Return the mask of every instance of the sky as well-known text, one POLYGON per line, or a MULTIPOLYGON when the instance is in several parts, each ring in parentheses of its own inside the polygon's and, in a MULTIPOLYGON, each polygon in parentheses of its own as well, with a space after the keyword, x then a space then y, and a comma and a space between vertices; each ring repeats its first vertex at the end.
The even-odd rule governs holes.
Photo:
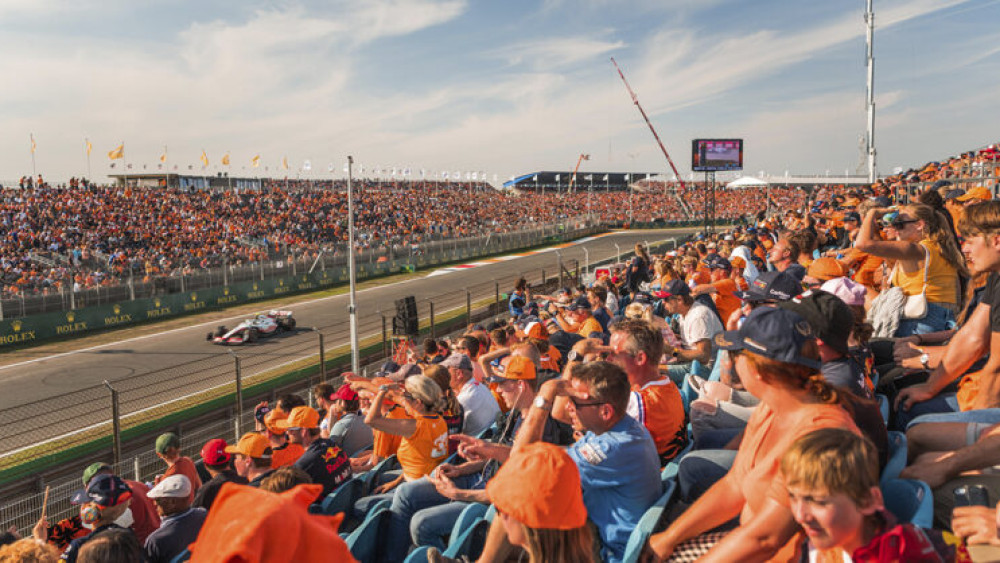
MULTIPOLYGON (((500 181, 537 170, 572 170, 580 154, 589 154, 580 171, 667 171, 669 167, 609 59, 615 57, 684 178, 689 178, 692 138, 744 138, 744 171, 757 175, 858 173, 863 157, 859 141, 865 130, 865 1, 797 2, 763 0, 503 0, 287 0, 0 0, 0 184, 35 171, 56 182, 89 173, 85 139, 91 142, 90 177, 100 180, 130 164, 132 172, 154 172, 166 153, 166 171, 239 176, 342 177, 347 155, 353 155, 357 170, 410 170, 410 177, 475 172, 500 181), (107 153, 124 142, 125 158, 112 163, 107 153), (204 150, 210 165, 198 162, 204 150)), ((887 174, 1000 141, 1000 0, 875 0, 876 138, 879 172, 887 174)))

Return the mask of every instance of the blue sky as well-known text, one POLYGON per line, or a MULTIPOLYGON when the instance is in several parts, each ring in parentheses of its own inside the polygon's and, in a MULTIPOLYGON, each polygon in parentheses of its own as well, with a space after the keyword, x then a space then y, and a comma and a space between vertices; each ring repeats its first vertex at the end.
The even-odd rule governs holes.
MULTIPOLYGON (((0 7, 0 74, 6 78, 0 92, 0 183, 31 172, 30 135, 35 134, 37 170, 57 181, 86 172, 84 137, 93 142, 92 171, 97 179, 111 171, 106 153, 123 140, 132 170, 154 170, 166 145, 169 168, 202 170, 198 158, 205 149, 215 173, 224 154, 231 154, 231 175, 283 175, 279 162, 287 155, 292 176, 323 177, 332 163, 338 176, 348 153, 366 168, 440 171, 478 171, 500 180, 534 170, 571 169, 582 152, 593 155, 580 170, 667 170, 665 162, 608 59, 616 57, 679 168, 687 178, 692 137, 744 137, 748 173, 853 173, 860 162, 858 139, 865 129, 864 1, 813 2, 712 0, 588 0, 508 1, 420 0, 368 1, 2 0, 0 7), (262 167, 253 171, 249 159, 260 154, 262 167)), ((876 135, 880 172, 916 165, 1000 140, 1000 0, 876 0, 876 135)))

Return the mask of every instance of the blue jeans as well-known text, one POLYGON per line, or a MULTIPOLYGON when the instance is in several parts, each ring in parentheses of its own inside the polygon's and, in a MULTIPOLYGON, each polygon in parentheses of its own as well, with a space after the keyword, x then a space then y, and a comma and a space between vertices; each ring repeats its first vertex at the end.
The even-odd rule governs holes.
POLYGON ((991 408, 967 411, 921 415, 911 420, 906 427, 907 430, 918 424, 927 423, 958 422, 956 423, 982 423, 993 424, 1000 423, 1000 408, 991 408))
POLYGON ((897 330, 894 336, 901 337, 919 334, 923 334, 951 329, 956 326, 954 313, 950 310, 944 307, 929 302, 927 313, 924 318, 911 320, 901 319, 897 330))
POLYGON ((926 401, 913 404, 909 410, 905 410, 901 408, 897 411, 895 420, 897 429, 905 429, 918 417, 922 418, 928 415, 955 414, 960 411, 956 393, 942 393, 926 401))
POLYGON ((735 459, 737 450, 695 450, 690 452, 681 459, 678 468, 678 482, 681 500, 688 503, 692 503, 728 472, 731 468, 735 459))

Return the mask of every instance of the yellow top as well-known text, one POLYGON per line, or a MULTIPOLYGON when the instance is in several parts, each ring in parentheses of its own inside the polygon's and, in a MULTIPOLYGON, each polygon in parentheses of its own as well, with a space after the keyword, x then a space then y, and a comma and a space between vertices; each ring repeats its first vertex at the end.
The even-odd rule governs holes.
POLYGON ((959 303, 958 294, 958 274, 956 269, 944 259, 939 246, 936 242, 930 239, 924 239, 918 243, 926 248, 930 264, 926 267, 922 258, 919 268, 911 273, 907 273, 897 266, 891 279, 892 285, 900 287, 907 296, 918 295, 923 291, 924 283, 924 269, 927 267, 927 284, 926 295, 928 303, 944 303, 955 304, 959 303))

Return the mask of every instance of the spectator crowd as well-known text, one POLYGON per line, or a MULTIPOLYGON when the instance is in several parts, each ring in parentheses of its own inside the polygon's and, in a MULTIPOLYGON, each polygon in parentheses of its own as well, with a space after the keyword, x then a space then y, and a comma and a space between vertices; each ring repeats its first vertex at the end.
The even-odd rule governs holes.
MULTIPOLYGON (((1000 463, 1000 350, 993 360, 992 345, 1000 345, 1000 204, 989 185, 956 188, 927 170, 911 173, 927 186, 914 193, 899 176, 862 188, 825 190, 797 207, 784 206, 731 229, 700 234, 672 251, 654 255, 640 244, 627 262, 599 269, 583 283, 544 294, 520 279, 507 295, 507 313, 485 325, 471 325, 460 337, 409 343, 372 378, 347 373, 339 385, 317 384, 308 402, 293 394, 255 408, 256 428, 231 444, 218 437, 203 444, 197 460, 182 455, 179 437, 167 432, 153 444, 165 470, 149 484, 126 480, 102 462, 84 468, 76 516, 53 524, 42 517, 28 539, 9 531, 0 560, 136 561, 505 560, 527 556, 530 561, 991 561, 1000 559, 1000 480, 992 469, 1000 463)), ((294 204, 285 210, 290 233, 309 212, 294 204)), ((332 193, 303 193, 327 202, 332 193)), ((934 173, 954 168, 937 162, 934 173)), ((267 196, 247 194, 256 204, 267 196)))

